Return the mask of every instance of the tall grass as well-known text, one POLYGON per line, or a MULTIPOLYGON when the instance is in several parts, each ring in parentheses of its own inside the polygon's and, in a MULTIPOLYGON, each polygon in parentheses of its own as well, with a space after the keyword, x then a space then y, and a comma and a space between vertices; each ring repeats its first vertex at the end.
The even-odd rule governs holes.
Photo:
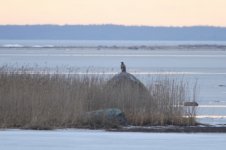
POLYGON ((183 116, 186 115, 186 111, 182 106, 184 101, 188 99, 190 94, 188 93, 187 84, 183 81, 170 80, 169 78, 152 80, 154 81, 147 84, 147 92, 143 92, 139 88, 129 85, 114 87, 108 86, 108 78, 104 77, 104 75, 93 76, 87 75, 63 74, 50 74, 48 71, 44 72, 28 73, 26 68, 10 69, 7 67, 2 67, 0 70, 0 128, 30 128, 37 129, 83 127, 89 127, 89 124, 85 123, 84 120, 87 112, 106 108, 118 108, 122 110, 131 125, 191 125, 195 123, 194 116, 192 115, 187 118, 183 116))

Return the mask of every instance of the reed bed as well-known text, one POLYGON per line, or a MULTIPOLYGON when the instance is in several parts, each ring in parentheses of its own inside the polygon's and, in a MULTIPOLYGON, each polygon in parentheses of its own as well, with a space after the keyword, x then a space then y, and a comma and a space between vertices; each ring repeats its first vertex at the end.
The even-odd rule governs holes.
POLYGON ((124 87, 114 87, 108 86, 108 79, 111 78, 104 75, 88 75, 49 73, 49 71, 32 73, 30 69, 24 68, 11 69, 5 66, 0 68, 0 128, 17 128, 40 129, 65 128, 84 127, 89 127, 91 126, 83 121, 86 113, 95 110, 109 108, 118 108, 123 111, 129 123, 129 124, 142 126, 147 125, 195 125, 195 111, 189 112, 182 106, 185 100, 190 99, 190 96, 187 82, 172 80, 166 77, 165 79, 155 79, 151 82, 146 84, 147 92, 145 94, 136 87, 128 85, 124 85, 124 87))

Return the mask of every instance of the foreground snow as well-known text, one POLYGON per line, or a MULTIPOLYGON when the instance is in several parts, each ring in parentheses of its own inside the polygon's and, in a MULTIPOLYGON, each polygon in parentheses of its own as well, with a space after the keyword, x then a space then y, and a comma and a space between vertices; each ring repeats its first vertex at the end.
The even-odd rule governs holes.
POLYGON ((226 144, 226 134, 189 134, 179 133, 181 134, 173 133, 134 133, 112 132, 99 131, 87 130, 65 130, 43 131, 21 130, 2 130, 0 133, 0 150, 44 150, 48 149, 57 150, 103 150, 152 150, 164 149, 171 150, 203 150, 201 149, 210 150, 220 150, 225 148, 226 144))

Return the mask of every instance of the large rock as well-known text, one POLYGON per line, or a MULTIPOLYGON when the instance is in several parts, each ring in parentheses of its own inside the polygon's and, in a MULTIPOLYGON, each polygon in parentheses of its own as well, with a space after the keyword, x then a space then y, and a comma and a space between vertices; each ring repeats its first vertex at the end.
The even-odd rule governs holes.
POLYGON ((147 91, 147 90, 143 83, 140 81, 133 75, 129 73, 125 72, 122 72, 116 75, 107 82, 107 85, 114 88, 122 87, 123 85, 123 87, 128 86, 132 86, 130 87, 136 88, 140 90, 147 91))
POLYGON ((127 119, 126 119, 124 114, 120 109, 116 108, 109 108, 107 109, 102 109, 94 111, 88 112, 87 112, 85 117, 86 119, 86 123, 87 123, 93 128, 115 128, 120 126, 124 126, 127 125, 127 119))
POLYGON ((147 102, 151 102, 151 97, 149 91, 142 82, 137 79, 136 77, 129 73, 125 72, 122 72, 116 75, 108 81, 104 90, 105 90, 105 94, 107 102, 107 107, 115 107, 121 109, 125 114, 128 120, 131 121, 132 118, 134 118, 133 116, 138 114, 138 113, 143 111, 145 106, 147 102))
POLYGON ((149 97, 149 92, 148 90, 141 81, 140 81, 133 75, 129 73, 125 72, 122 72, 116 75, 108 81, 105 89, 107 92, 105 93, 110 93, 111 96, 109 98, 110 100, 113 96, 114 97, 119 100, 128 101, 128 103, 131 99, 137 99, 134 101, 141 101, 149 97))

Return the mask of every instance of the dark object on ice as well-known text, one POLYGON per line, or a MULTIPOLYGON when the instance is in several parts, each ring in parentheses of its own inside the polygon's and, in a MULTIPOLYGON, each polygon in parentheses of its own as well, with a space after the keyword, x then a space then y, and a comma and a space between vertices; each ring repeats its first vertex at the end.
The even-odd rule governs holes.
POLYGON ((124 63, 125 62, 121 62, 121 70, 122 72, 126 72, 126 67, 124 63))
POLYGON ((192 106, 195 107, 193 106, 197 107, 198 105, 198 103, 196 102, 184 102, 184 106, 192 106))
POLYGON ((124 114, 120 109, 116 108, 110 108, 106 109, 102 109, 94 111, 88 112, 86 114, 87 121, 91 127, 92 128, 118 128, 119 126, 123 126, 127 125, 127 120, 124 114))
POLYGON ((221 85, 223 84, 217 86, 221 87, 226 87, 226 85, 221 85))

